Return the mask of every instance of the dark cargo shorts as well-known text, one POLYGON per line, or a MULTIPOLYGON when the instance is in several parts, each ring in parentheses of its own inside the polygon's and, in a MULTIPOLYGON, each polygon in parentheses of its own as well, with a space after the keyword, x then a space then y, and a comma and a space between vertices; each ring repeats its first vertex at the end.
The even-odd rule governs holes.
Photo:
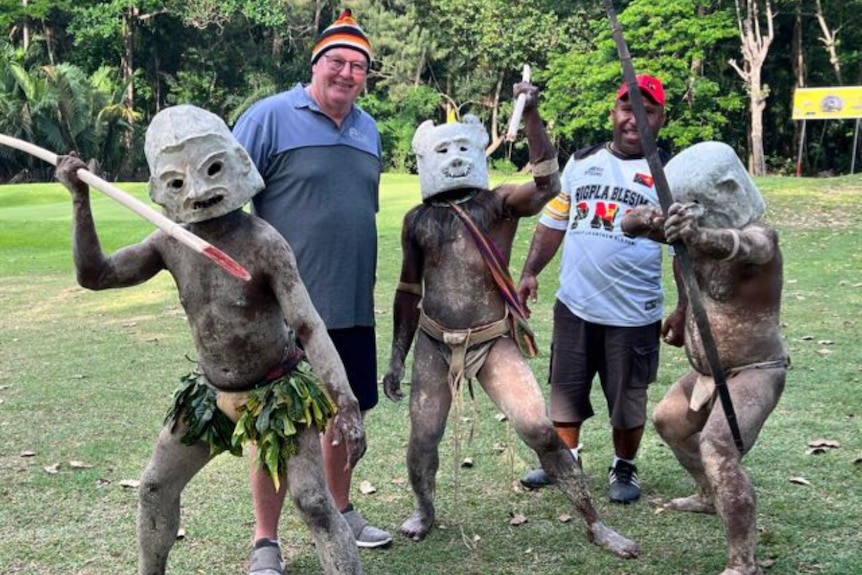
POLYGON ((661 321, 638 327, 621 327, 605 326, 585 321, 575 315, 558 299, 554 308, 554 317, 550 372, 551 391, 549 405, 549 416, 555 423, 580 423, 594 415, 590 395, 593 378, 597 373, 607 402, 612 427, 625 430, 642 426, 646 423, 647 387, 656 379, 659 356, 661 321))

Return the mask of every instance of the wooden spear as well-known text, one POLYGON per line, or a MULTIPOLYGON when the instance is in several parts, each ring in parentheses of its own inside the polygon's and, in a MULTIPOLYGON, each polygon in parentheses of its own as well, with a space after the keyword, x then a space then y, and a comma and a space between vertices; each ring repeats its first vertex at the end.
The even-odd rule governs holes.
MULTIPOLYGON (((681 268, 689 305, 696 323, 710 369, 735 445, 741 454, 745 451, 734 408, 726 381, 726 375, 722 367, 707 315, 701 297, 693 267, 685 244, 681 240, 672 244, 681 268)), ((673 200, 658 152, 655 137, 649 127, 645 108, 632 61, 613 4, 613 0, 603 0, 612 27, 614 39, 618 50, 629 97, 637 122, 637 126, 644 154, 652 175, 662 208, 666 214, 673 200)))
MULTIPOLYGON (((249 281, 251 277, 248 271, 231 257, 204 240, 132 196, 84 169, 79 169, 77 174, 80 179, 123 205, 140 216, 154 224, 170 236, 188 247, 210 259, 232 275, 245 281, 249 281)), ((35 156, 53 165, 57 165, 57 155, 49 151, 28 142, 8 136, 0 134, 0 143, 35 156)))

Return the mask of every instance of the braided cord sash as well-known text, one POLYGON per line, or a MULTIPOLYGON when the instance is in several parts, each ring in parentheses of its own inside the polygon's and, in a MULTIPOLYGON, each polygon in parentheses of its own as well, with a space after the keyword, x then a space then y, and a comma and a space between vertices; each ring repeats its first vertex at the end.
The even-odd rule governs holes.
POLYGON ((520 350, 523 355, 530 358, 535 357, 538 351, 534 335, 527 322, 526 311, 520 300, 505 259, 497 246, 490 239, 485 236, 476 224, 464 210, 451 200, 448 204, 462 220, 473 238, 500 293, 510 311, 510 317, 512 321, 512 335, 520 350))

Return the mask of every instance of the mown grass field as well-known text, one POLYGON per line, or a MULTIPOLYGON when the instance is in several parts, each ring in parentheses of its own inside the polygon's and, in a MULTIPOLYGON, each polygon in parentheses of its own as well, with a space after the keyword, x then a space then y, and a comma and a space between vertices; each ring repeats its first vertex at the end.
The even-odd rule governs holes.
MULTIPOLYGON (((139 478, 179 377, 190 370, 195 351, 169 275, 161 274, 143 286, 97 293, 77 287, 71 260, 69 196, 59 184, 0 186, 0 574, 116 575, 136 573, 136 490, 122 487, 121 481, 139 478)), ((828 179, 767 178, 759 181, 768 202, 768 219, 779 229, 785 257, 783 333, 793 364, 784 396, 746 461, 758 493, 759 558, 770 575, 862 573, 862 277, 862 175, 828 179), (841 445, 817 455, 808 453, 808 442, 824 438, 841 445)), ((643 575, 711 574, 722 572, 726 546, 716 517, 662 512, 661 501, 691 493, 694 486, 650 427, 638 460, 645 495, 640 503, 622 508, 606 503, 606 468, 612 455, 606 417, 599 415, 584 425, 585 465, 596 502, 607 523, 641 543, 642 555, 638 560, 619 560, 588 544, 579 519, 561 523, 560 516, 576 514, 558 491, 523 492, 516 479, 537 461, 480 393, 474 410, 464 409, 476 429, 472 443, 461 437, 460 454, 475 459, 475 467, 454 474, 453 436, 444 438, 438 486, 438 525, 426 541, 417 544, 398 537, 390 549, 360 552, 365 573, 383 575, 540 574, 643 575), (517 527, 508 524, 513 514, 523 514, 529 521, 517 527)), ((182 526, 186 536, 175 544, 168 570, 175 574, 238 575, 246 572, 252 529, 251 505, 246 481, 248 461, 224 455, 195 478, 184 493, 182 526)), ((408 430, 407 405, 383 399, 367 420, 369 450, 355 474, 354 503, 373 522, 394 532, 413 507, 403 459, 408 430), (363 480, 377 489, 371 495, 358 492, 363 480)), ((419 199, 416 176, 385 175, 381 194, 380 241, 377 297, 380 374, 385 370, 392 326, 390 308, 400 264, 399 234, 402 214, 419 199)), ((94 196, 94 214, 106 252, 147 236, 152 227, 105 197, 94 196)), ((291 575, 321 573, 307 529, 288 506, 281 522, 281 539, 291 575)), ((543 275, 539 302, 533 305, 533 324, 543 354, 531 362, 540 381, 546 380, 551 308, 557 280, 555 262, 543 275)), ((664 347, 657 384, 651 386, 650 409, 687 366, 681 351, 664 347)), ((513 274, 517 277, 534 227, 523 221, 513 257, 513 274)), ((122 186, 142 199, 147 197, 142 183, 122 186)))

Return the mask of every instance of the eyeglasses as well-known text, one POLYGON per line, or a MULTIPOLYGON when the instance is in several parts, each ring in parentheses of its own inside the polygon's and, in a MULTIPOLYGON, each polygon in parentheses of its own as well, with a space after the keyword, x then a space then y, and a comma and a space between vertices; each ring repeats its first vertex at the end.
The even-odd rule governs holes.
POLYGON ((339 57, 323 54, 322 57, 326 58, 330 70, 337 73, 344 69, 345 65, 349 65, 350 74, 363 75, 367 74, 369 67, 367 61, 347 61, 339 57))

